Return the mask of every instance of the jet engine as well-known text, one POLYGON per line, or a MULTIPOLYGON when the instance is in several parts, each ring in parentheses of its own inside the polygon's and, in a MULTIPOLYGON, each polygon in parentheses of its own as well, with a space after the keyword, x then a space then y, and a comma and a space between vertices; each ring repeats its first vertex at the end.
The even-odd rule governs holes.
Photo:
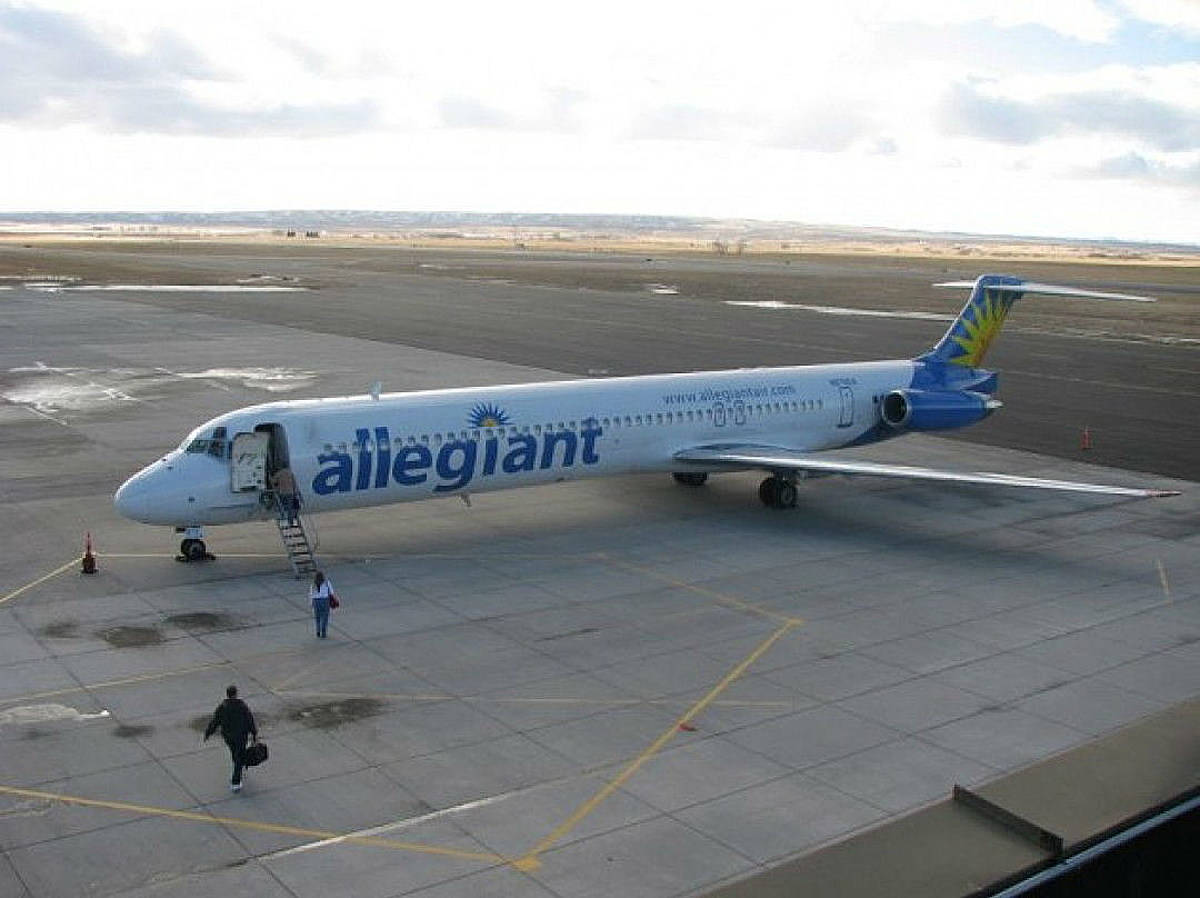
POLYGON ((1002 404, 986 394, 970 391, 895 390, 884 396, 881 406, 881 416, 883 421, 892 428, 919 431, 951 429, 970 425, 984 418, 1002 404))

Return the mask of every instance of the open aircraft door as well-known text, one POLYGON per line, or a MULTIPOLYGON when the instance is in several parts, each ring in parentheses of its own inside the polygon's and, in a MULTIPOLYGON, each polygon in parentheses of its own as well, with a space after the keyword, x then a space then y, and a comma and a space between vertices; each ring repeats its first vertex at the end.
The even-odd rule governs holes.
POLYGON ((238 433, 234 438, 232 448, 231 488, 234 493, 266 489, 267 463, 269 451, 269 434, 262 432, 238 433))

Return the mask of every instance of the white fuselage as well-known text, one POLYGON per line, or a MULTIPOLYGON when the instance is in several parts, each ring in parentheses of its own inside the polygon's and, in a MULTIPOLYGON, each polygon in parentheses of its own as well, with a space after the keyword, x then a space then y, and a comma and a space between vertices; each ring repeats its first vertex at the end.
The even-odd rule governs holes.
POLYGON ((498 490, 570 479, 642 472, 700 470, 674 460, 675 452, 728 442, 817 451, 880 439, 878 401, 884 393, 910 385, 915 367, 911 360, 846 364, 750 369, 438 390, 356 397, 276 402, 230 412, 201 426, 177 449, 129 479, 117 494, 117 509, 135 520, 179 526, 231 523, 266 516, 259 490, 230 475, 241 462, 235 439, 240 433, 269 432, 277 443, 271 459, 283 458, 294 474, 306 513, 498 490), (234 445, 230 449, 204 449, 214 432, 234 445))

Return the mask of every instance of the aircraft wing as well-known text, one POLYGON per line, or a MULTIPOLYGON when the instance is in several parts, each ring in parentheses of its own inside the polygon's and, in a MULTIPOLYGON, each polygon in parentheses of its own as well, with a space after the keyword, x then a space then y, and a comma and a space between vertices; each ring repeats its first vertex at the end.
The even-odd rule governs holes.
POLYGON ((1132 488, 1080 482, 1054 480, 985 472, 958 472, 832 457, 825 453, 817 454, 776 447, 745 444, 698 447, 677 452, 674 457, 678 461, 713 467, 746 468, 760 468, 776 472, 785 471, 818 474, 840 474, 1032 488, 1140 497, 1161 497, 1178 495, 1180 491, 1132 488))

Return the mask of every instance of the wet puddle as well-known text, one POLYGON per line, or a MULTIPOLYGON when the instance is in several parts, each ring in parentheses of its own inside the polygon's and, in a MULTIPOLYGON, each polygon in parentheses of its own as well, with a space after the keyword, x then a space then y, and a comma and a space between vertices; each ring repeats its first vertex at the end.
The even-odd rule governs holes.
POLYGON ((144 284, 140 285, 121 284, 67 285, 50 282, 46 283, 27 282, 22 285, 28 289, 43 292, 108 292, 112 291, 135 292, 240 293, 297 292, 309 291, 309 287, 295 286, 248 284, 226 285, 185 285, 181 284, 163 285, 144 284))
POLYGON ((288 719, 301 723, 309 727, 320 729, 329 729, 383 713, 386 706, 383 701, 372 698, 350 698, 341 700, 300 707, 294 707, 288 710, 287 715, 288 719))
POLYGON ((134 725, 120 724, 113 731, 114 735, 120 738, 130 739, 142 736, 148 736, 154 732, 154 727, 147 725, 134 725))
POLYGON ((237 620, 231 615, 221 613, 205 612, 180 613, 165 618, 166 623, 188 631, 209 631, 231 629, 237 625, 237 620))
POLYGON ((30 408, 36 412, 49 415, 65 411, 79 411, 117 402, 148 402, 170 395, 172 386, 184 382, 202 381, 224 390, 240 387, 271 393, 285 393, 308 387, 317 379, 317 372, 283 367, 243 367, 211 368, 198 371, 176 371, 160 367, 152 369, 61 367, 38 360, 32 364, 9 368, 0 396, 8 402, 30 408))
POLYGON ((97 636, 103 639, 115 648, 142 647, 161 644, 166 640, 157 627, 119 626, 95 632, 97 636))
POLYGON ((63 639, 72 638, 78 635, 78 631, 79 625, 77 621, 69 620, 53 621, 39 629, 39 635, 49 638, 63 639))

